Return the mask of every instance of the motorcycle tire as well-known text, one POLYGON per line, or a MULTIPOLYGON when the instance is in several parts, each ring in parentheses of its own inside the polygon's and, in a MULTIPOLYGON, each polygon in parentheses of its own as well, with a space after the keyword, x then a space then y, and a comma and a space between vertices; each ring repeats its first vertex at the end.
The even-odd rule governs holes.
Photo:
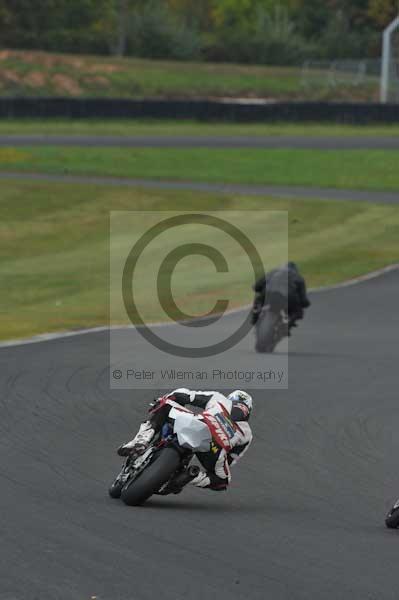
POLYGON ((395 505, 390 511, 386 517, 385 522, 387 528, 391 529, 395 529, 399 528, 399 506, 395 505))
POLYGON ((259 353, 272 353, 279 340, 275 340, 275 328, 280 317, 279 315, 269 310, 267 310, 264 315, 261 315, 256 327, 256 339, 255 350, 259 353))
POLYGON ((123 485, 120 482, 116 481, 109 487, 108 492, 110 497, 114 499, 116 499, 120 498, 123 485))
POLYGON ((125 484, 121 491, 121 498, 126 505, 133 506, 137 506, 142 504, 162 487, 172 476, 179 466, 181 459, 177 451, 171 447, 167 447, 160 451, 154 458, 153 462, 151 462, 137 478, 125 484))

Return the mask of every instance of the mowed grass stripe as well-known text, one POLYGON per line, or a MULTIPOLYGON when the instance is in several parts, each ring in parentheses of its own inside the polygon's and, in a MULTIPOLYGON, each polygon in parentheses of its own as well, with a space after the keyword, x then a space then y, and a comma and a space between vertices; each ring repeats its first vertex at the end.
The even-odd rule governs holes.
POLYGON ((268 184, 367 190, 399 190, 399 151, 371 150, 322 151, 317 150, 215 149, 190 148, 180 149, 51 147, 40 147, 0 148, 0 169, 4 171, 38 172, 53 174, 68 174, 114 176, 138 178, 228 183, 268 184))
MULTIPOLYGON (((108 324, 108 298, 109 210, 221 210, 264 209, 288 211, 290 257, 298 261, 310 285, 317 286, 335 283, 399 261, 399 207, 352 203, 320 202, 316 200, 292 201, 279 199, 184 192, 144 191, 97 186, 39 182, 2 182, 0 201, 2 216, 0 224, 0 276, 4 292, 0 297, 0 338, 6 339, 46 332, 108 324)), ((205 313, 212 308, 217 297, 222 297, 216 280, 206 276, 210 269, 203 260, 184 273, 184 285, 179 284, 175 290, 176 301, 193 314, 205 313)), ((144 272, 137 290, 146 304, 148 318, 161 321, 164 316, 149 291, 152 285, 144 272)), ((234 283, 235 306, 247 304, 251 299, 249 275, 246 269, 234 283)), ((267 267, 272 267, 274 259, 272 255, 265 260, 267 267)))
POLYGON ((190 121, 120 119, 103 120, 91 119, 5 119, 0 121, 0 135, 18 134, 23 135, 41 134, 46 135, 85 135, 136 136, 177 136, 263 136, 324 136, 337 137, 356 136, 360 138, 370 136, 390 136, 394 137, 399 135, 399 124, 381 125, 350 125, 307 123, 228 123, 214 122, 210 123, 190 121))

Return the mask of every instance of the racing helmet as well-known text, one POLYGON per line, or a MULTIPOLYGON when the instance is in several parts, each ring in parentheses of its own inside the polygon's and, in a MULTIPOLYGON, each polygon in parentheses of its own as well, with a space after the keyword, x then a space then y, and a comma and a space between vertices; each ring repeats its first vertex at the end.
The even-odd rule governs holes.
POLYGON ((298 272, 298 267, 296 263, 292 261, 290 261, 286 263, 286 268, 288 268, 290 270, 298 272))
POLYGON ((232 400, 232 409, 231 416, 234 421, 248 421, 251 414, 253 403, 252 397, 247 392, 240 390, 235 390, 228 395, 228 399, 232 400))

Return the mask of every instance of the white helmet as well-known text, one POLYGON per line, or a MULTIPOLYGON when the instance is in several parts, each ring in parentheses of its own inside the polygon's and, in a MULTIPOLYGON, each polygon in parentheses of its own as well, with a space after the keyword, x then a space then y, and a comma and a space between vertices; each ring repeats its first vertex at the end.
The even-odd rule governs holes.
POLYGON ((228 398, 232 401, 233 407, 239 409, 243 416, 238 420, 248 420, 250 416, 252 409, 253 403, 252 396, 246 392, 241 390, 235 390, 228 395, 228 398))

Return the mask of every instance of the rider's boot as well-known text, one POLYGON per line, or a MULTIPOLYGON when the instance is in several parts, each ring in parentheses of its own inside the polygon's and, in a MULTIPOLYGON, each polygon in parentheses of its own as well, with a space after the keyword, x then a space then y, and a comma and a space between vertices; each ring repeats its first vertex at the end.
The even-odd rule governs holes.
POLYGON ((148 447, 154 436, 155 431, 149 420, 140 425, 140 428, 134 439, 127 443, 123 444, 118 448, 117 452, 119 456, 127 456, 133 452, 133 451, 139 454, 145 451, 148 447))
POLYGON ((190 466, 184 471, 176 476, 173 480, 170 490, 171 493, 178 494, 182 491, 185 486, 191 482, 199 475, 200 469, 197 465, 190 466))

